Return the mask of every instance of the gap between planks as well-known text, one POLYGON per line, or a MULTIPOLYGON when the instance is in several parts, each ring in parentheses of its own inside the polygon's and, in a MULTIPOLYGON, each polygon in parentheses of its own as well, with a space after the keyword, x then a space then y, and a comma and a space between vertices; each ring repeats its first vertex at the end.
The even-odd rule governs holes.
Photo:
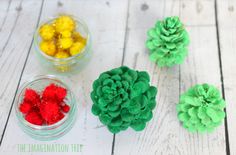
MULTIPOLYGON (((217 44, 218 48, 219 64, 220 69, 221 83, 222 95, 225 100, 224 84, 224 80, 222 68, 221 51, 221 49, 219 37, 219 31, 217 5, 217 0, 215 0, 215 7, 214 5, 215 11, 215 20, 216 26, 217 44)), ((22 70, 21 73, 19 81, 17 85, 17 89, 16 89, 12 104, 11 105, 10 110, 8 114, 7 120, 5 124, 2 136, 1 135, 0 146, 1 146, 4 136, 5 132, 9 119, 14 103, 16 95, 17 92, 20 84, 23 73, 25 69, 26 64, 28 60, 29 54, 32 47, 33 41, 33 37, 29 48, 29 49, 27 53, 27 56, 22 70)), ((128 37, 129 31, 128 25, 129 13, 129 8, 130 0, 128 0, 127 12, 126 23, 125 35, 123 53, 121 65, 123 65, 126 51, 126 42, 128 37)), ((225 125, 225 129, 226 147, 226 151, 227 155, 230 155, 230 151, 228 133, 227 118, 227 114, 226 112, 225 125)), ((37 26, 38 26, 41 16, 44 2, 44 0, 42 0, 42 1, 38 18, 36 27, 37 26)), ((112 148, 111 155, 115 154, 114 153, 115 141, 115 135, 114 133, 113 138, 112 148)))
MULTIPOLYGON (((126 52, 127 40, 129 33, 129 29, 128 25, 129 19, 129 14, 130 0, 128 0, 127 3, 127 8, 126 12, 127 14, 126 19, 126 23, 125 32, 124 41, 123 46, 124 44, 123 48, 123 52, 121 64, 122 65, 124 64, 124 60, 126 52)), ((116 134, 113 134, 113 138, 112 145, 111 155, 114 155, 115 143, 116 134)))
MULTIPOLYGON (((222 64, 221 51, 220 40, 219 31, 218 14, 218 8, 217 10, 218 5, 217 0, 214 0, 214 4, 215 16, 216 32, 217 42, 218 53, 219 61, 220 75, 222 95, 222 96, 225 101, 224 81, 224 77, 223 75, 222 64)), ((226 116, 224 121, 225 131, 225 137, 226 153, 228 155, 230 155, 230 153, 229 138, 228 131, 227 114, 226 107, 225 110, 224 109, 226 116)))
MULTIPOLYGON (((3 141, 5 133, 8 123, 10 116, 15 100, 17 93, 17 92, 19 88, 23 73, 25 69, 25 67, 27 63, 29 56, 33 43, 34 38, 32 36, 32 38, 29 49, 28 50, 27 54, 22 70, 20 74, 20 76, 17 86, 13 99, 12 104, 11 104, 9 112, 7 118, 3 131, 0 142, 0 148, 3 141)), ((37 21, 36 27, 38 27, 42 12, 44 1, 45 0, 42 0, 42 2, 40 8, 39 15, 37 21)))
MULTIPOLYGON (((202 26, 209 27, 216 26, 217 45, 218 51, 219 64, 220 70, 220 78, 221 84, 222 96, 225 100, 224 82, 224 78, 222 68, 221 51, 221 49, 219 37, 219 30, 218 19, 217 0, 214 0, 215 19, 215 24, 217 25, 196 25, 198 26, 202 26)), ((122 64, 123 66, 126 50, 126 43, 128 36, 129 30, 128 26, 129 12, 129 6, 130 0, 128 0, 127 15, 126 28, 125 32, 124 47, 122 61, 121 65, 122 64)), ((229 139, 228 134, 227 115, 226 110, 225 111, 226 115, 224 123, 225 129, 225 136, 226 154, 229 155, 230 155, 229 139)), ((113 139, 111 155, 114 155, 115 139, 116 134, 113 135, 113 139)), ((179 81, 181 78, 181 74, 179 74, 179 81)), ((189 27, 195 27, 197 26, 193 26, 189 25, 189 27)), ((179 71, 180 73, 180 70, 179 71)))

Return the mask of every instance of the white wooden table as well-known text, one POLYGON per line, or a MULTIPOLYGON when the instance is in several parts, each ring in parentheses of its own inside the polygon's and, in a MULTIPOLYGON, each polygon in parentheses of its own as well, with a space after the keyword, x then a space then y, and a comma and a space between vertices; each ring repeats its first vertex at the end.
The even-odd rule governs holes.
POLYGON ((112 154, 117 155, 150 155, 154 154, 175 155, 236 155, 236 36, 236 0, 0 0, 0 134, 0 155, 32 154, 43 155, 45 152, 24 152, 21 147, 37 144, 51 144, 74 145, 79 146, 78 152, 48 152, 44 154, 61 154, 108 155, 112 154), (78 118, 74 127, 68 134, 55 141, 43 142, 32 139, 28 136, 18 127, 13 104, 16 96, 16 92, 21 84, 28 79, 36 75, 49 74, 40 64, 34 55, 34 50, 32 46, 33 34, 39 22, 58 13, 66 13, 81 17, 86 21, 92 34, 94 54, 91 61, 87 67, 77 75, 62 77, 68 79, 74 85, 73 89, 80 104, 78 118), (145 70, 150 73, 152 84, 158 87, 157 107, 154 112, 154 117, 147 126, 145 130, 137 133, 130 129, 124 132, 114 135, 109 132, 90 111, 91 107, 90 93, 93 80, 102 72, 121 65, 125 65, 140 70, 145 70), (223 125, 210 134, 196 134, 190 133, 181 126, 176 116, 176 104, 181 93, 185 91, 191 86, 198 83, 208 83, 216 85, 221 91, 227 103, 227 116, 223 125), (159 68, 148 60, 148 52, 145 47, 146 33, 147 29, 155 24, 156 20, 173 15, 178 15, 185 24, 190 36, 191 42, 188 56, 184 63, 171 68, 159 68))

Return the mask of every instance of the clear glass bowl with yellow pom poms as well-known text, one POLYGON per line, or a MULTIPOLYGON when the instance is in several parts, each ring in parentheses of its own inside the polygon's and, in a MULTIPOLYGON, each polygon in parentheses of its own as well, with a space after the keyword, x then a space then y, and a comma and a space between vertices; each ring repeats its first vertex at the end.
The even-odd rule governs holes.
POLYGON ((84 21, 74 16, 68 15, 63 14, 53 18, 51 18, 41 23, 37 29, 34 35, 34 46, 36 54, 41 62, 42 66, 46 68, 51 71, 55 71, 58 73, 76 73, 82 69, 86 65, 89 60, 91 56, 91 38, 88 27, 84 21))

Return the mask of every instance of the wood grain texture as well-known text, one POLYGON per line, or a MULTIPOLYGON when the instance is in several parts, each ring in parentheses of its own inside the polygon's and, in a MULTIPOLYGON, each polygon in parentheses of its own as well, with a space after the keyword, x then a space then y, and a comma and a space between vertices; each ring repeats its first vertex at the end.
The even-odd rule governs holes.
POLYGON ((146 154, 150 155, 154 154, 185 155, 194 154, 199 155, 226 154, 224 123, 211 134, 194 134, 190 133, 183 128, 177 119, 176 106, 179 99, 179 95, 195 84, 200 83, 210 83, 215 85, 221 90, 221 86, 218 53, 216 35, 215 19, 214 14, 214 1, 210 0, 188 1, 189 0, 177 1, 173 0, 165 1, 157 1, 131 0, 129 8, 128 33, 124 64, 140 70, 146 70, 152 75, 152 84, 158 87, 157 107, 154 112, 154 117, 143 132, 137 133, 130 129, 128 131, 117 134, 115 141, 114 154, 121 155, 132 154, 141 155, 146 154), (190 36, 191 42, 189 49, 189 55, 182 65, 171 68, 165 68, 159 69, 149 62, 148 57, 148 53, 144 45, 147 30, 150 26, 155 24, 156 21, 170 15, 175 15, 180 16, 181 20, 185 23, 190 36), (145 11, 142 9, 144 5, 149 7, 145 11))
POLYGON ((10 111, 13 100, 13 96, 15 95, 16 89, 18 85, 22 70, 29 51, 30 46, 32 41, 34 29, 36 28, 38 18, 40 11, 42 0, 35 1, 29 0, 30 1, 22 0, 5 0, 0 2, 0 63, 0 125, 0 131, 1 137, 4 130, 5 124, 8 118, 8 114, 10 111), (32 11, 31 6, 35 6, 32 11))
POLYGON ((235 113, 236 107, 236 103, 235 105, 236 97, 236 69, 235 71, 236 65, 236 43, 235 45, 236 39, 236 23, 234 22, 236 19, 236 1, 234 0, 217 0, 218 19, 219 38, 220 44, 220 51, 222 63, 223 79, 224 84, 225 98, 227 105, 227 110, 226 108, 227 114, 228 133, 229 139, 230 153, 231 155, 235 155, 236 153, 236 132, 235 134, 236 128, 236 111, 235 113))
MULTIPOLYGON (((209 83, 224 89, 227 106, 227 114, 230 154, 236 155, 236 127, 235 123, 236 119, 235 104, 236 83, 235 81, 236 73, 235 69, 236 65, 235 41, 236 37, 236 0, 109 0, 52 0, 44 1, 40 17, 42 0, 0 0, 0 7, 0 123, 0 134, 4 134, 2 144, 0 148, 0 153, 5 155, 26 154, 42 155, 42 152, 20 153, 17 149, 18 144, 83 144, 82 152, 68 154, 103 155, 110 155, 112 151, 116 155, 150 155, 154 154, 183 155, 222 155, 227 154, 224 123, 211 134, 191 134, 183 128, 177 119, 176 108, 179 99, 179 95, 195 84, 200 83, 209 83), (10 113, 10 117, 5 130, 4 129, 19 80, 21 84, 37 75, 51 74, 38 62, 31 44, 32 38, 39 16, 42 21, 59 13, 67 13, 83 18, 88 25, 92 34, 93 46, 93 56, 88 66, 77 75, 58 76, 69 84, 76 95, 79 106, 78 118, 74 127, 68 134, 56 141, 44 142, 33 140, 21 131, 16 122, 14 110, 10 113), (142 132, 135 132, 131 129, 116 135, 113 142, 113 136, 90 111, 92 102, 89 95, 92 83, 100 73, 114 67, 118 67, 123 64, 135 69, 148 71, 151 76, 151 84, 158 87, 157 107, 154 112, 154 117, 148 124, 146 129, 142 132), (148 52, 145 46, 146 32, 156 21, 172 15, 180 16, 190 35, 191 42, 188 56, 182 65, 171 68, 159 68, 149 61, 148 52), (217 45, 217 36, 220 44, 217 45), (216 35, 219 29, 219 36, 216 35), (221 80, 221 70, 223 75, 221 80)), ((50 154, 58 155, 58 151, 50 154)))
MULTIPOLYGON (((79 110, 78 117, 75 125, 69 133, 56 141, 44 142, 37 141, 32 139, 22 132, 16 123, 16 120, 14 112, 12 112, 6 131, 1 148, 1 152, 6 153, 13 154, 17 153, 17 144, 82 144, 83 148, 81 154, 89 155, 95 153, 101 155, 107 155, 111 154, 113 136, 106 128, 102 126, 97 117, 93 116, 90 111, 91 107, 91 102, 90 95, 92 83, 98 76, 102 72, 121 65, 123 50, 127 11, 127 4, 126 0, 113 1, 97 0, 76 1, 70 0, 59 1, 55 0, 46 1, 43 5, 42 16, 41 21, 58 14, 59 13, 67 13, 83 18, 88 25, 92 35, 93 45, 93 54, 92 59, 88 65, 80 74, 66 77, 61 77, 62 79, 67 80, 69 84, 78 98, 79 110)), ((34 49, 32 49, 23 75, 21 83, 36 75, 49 74, 36 59, 34 55, 34 49)), ((78 153, 69 152, 69 154, 79 154, 78 153)), ((57 152, 49 154, 58 154, 57 152)), ((34 154, 42 154, 41 152, 34 154)))

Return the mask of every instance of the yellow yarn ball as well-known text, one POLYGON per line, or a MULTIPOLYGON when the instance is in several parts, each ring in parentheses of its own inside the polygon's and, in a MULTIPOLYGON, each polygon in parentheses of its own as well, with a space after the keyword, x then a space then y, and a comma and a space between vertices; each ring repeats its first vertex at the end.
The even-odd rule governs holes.
POLYGON ((45 24, 41 26, 39 30, 39 33, 43 40, 52 40, 54 36, 55 32, 54 28, 52 28, 54 27, 48 24, 45 24))
POLYGON ((66 49, 70 48, 73 43, 73 39, 71 38, 62 38, 58 39, 59 48, 66 49))
POLYGON ((66 15, 63 15, 61 16, 56 19, 54 24, 55 26, 56 31, 60 33, 61 32, 66 30, 71 31, 73 31, 75 28, 75 22, 71 17, 66 15))
POLYGON ((86 45, 80 42, 74 42, 70 48, 70 54, 73 56, 79 54, 85 46, 86 45))
POLYGON ((45 53, 50 56, 54 56, 54 55, 56 52, 56 47, 53 41, 42 41, 40 44, 40 49, 45 53))

